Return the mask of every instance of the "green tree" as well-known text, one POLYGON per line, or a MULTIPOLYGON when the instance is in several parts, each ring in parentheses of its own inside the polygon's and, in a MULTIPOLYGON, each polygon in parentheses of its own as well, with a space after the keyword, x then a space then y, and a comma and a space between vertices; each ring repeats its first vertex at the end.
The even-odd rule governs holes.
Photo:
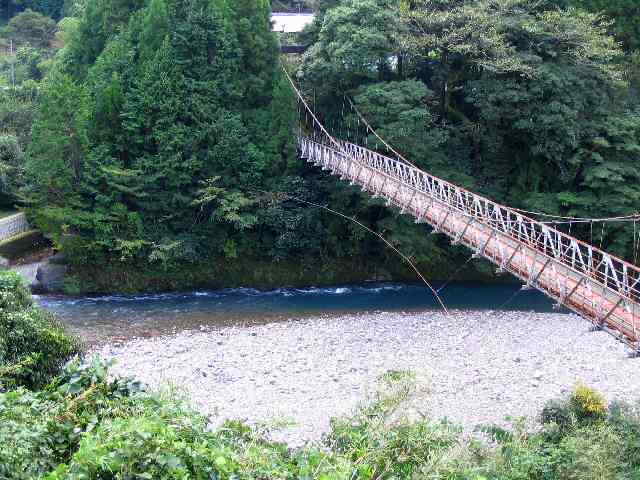
POLYGON ((32 10, 28 9, 11 18, 2 35, 11 39, 18 44, 29 44, 35 47, 48 47, 55 36, 56 26, 55 21, 50 18, 32 10))
MULTIPOLYGON (((541 211, 596 216, 614 214, 599 204, 615 206, 616 214, 629 214, 636 197, 635 188, 621 188, 634 180, 629 176, 634 167, 632 153, 637 143, 633 115, 625 113, 628 90, 622 79, 622 53, 598 15, 570 8, 562 1, 490 0, 460 1, 425 0, 400 3, 381 13, 383 6, 364 1, 348 3, 354 12, 348 16, 343 5, 326 10, 315 44, 302 67, 305 90, 319 92, 317 108, 326 119, 341 116, 334 105, 336 93, 347 90, 373 126, 408 158, 436 174, 478 190, 501 202, 541 211), (350 48, 349 38, 367 39, 362 26, 377 13, 401 16, 403 37, 401 56, 393 45, 386 45, 377 56, 396 59, 391 79, 416 78, 410 81, 384 81, 370 65, 367 48, 350 48), (603 138, 606 145, 615 145, 616 155, 606 147, 601 166, 585 152, 593 152, 595 138, 603 138), (336 17, 343 21, 339 30, 329 30, 336 17), (605 200, 609 194, 619 197, 617 201, 605 200), (609 193, 603 186, 612 181, 609 193), (589 173, 594 169, 601 181, 589 173), (404 71, 398 70, 400 57, 404 71)), ((608 246, 626 254, 631 235, 609 235, 608 246)), ((369 144, 386 149, 370 134, 369 144)), ((577 230, 588 239, 589 232, 577 230)))
MULTIPOLYGON (((264 2, 235 3, 233 8, 208 0, 154 0, 144 8, 129 14, 127 25, 116 35, 111 25, 96 34, 105 44, 93 43, 94 54, 78 43, 86 36, 89 18, 105 18, 111 14, 105 3, 88 7, 76 33, 70 36, 63 66, 71 75, 55 73, 70 93, 76 87, 83 93, 83 147, 77 150, 79 168, 75 169, 68 161, 55 160, 64 173, 51 180, 36 176, 30 190, 34 206, 38 191, 58 191, 55 198, 44 198, 36 215, 45 231, 57 231, 57 238, 73 259, 82 261, 92 255, 101 259, 115 257, 128 262, 162 261, 165 265, 177 260, 194 260, 209 254, 223 254, 232 237, 257 223, 247 192, 265 183, 265 173, 285 155, 294 155, 291 145, 291 112, 285 114, 271 98, 291 101, 290 92, 283 92, 277 62, 278 46, 269 27, 269 5, 264 2), (63 206, 56 200, 68 194, 74 201, 63 206), (99 51, 94 62, 90 57, 99 51)), ((53 112, 45 114, 34 129, 33 168, 46 158, 49 141, 57 141, 57 147, 48 154, 61 159, 74 158, 60 151, 72 138, 60 130, 65 123, 53 112)), ((55 92, 47 88, 43 93, 45 103, 67 93, 64 87, 55 92)))
POLYGON ((13 135, 4 134, 0 136, 0 203, 6 205, 15 202, 18 187, 22 178, 24 167, 24 154, 17 138, 13 135))
POLYGON ((16 272, 2 271, 0 277, 0 392, 23 387, 34 389, 43 388, 55 375, 59 374, 66 362, 72 357, 80 353, 81 349, 79 340, 67 333, 64 327, 47 312, 35 305, 28 289, 23 283, 22 278, 16 272))
MULTIPOLYGON (((82 183, 86 176, 86 155, 88 146, 87 129, 88 112, 86 91, 65 74, 54 71, 43 84, 40 110, 33 126, 32 139, 28 152, 26 167, 26 175, 29 181, 26 193, 29 203, 38 209, 44 217, 49 217, 48 212, 68 209, 77 203, 82 183)), ((59 235, 63 233, 61 225, 55 233, 59 235)))
POLYGON ((233 23, 233 30, 240 48, 238 69, 243 73, 239 82, 241 91, 238 93, 244 97, 245 108, 252 109, 266 106, 270 103, 278 66, 278 46, 277 37, 271 31, 271 12, 269 0, 237 0, 230 3, 232 11, 233 23))
POLYGON ((311 48, 305 63, 306 77, 320 90, 318 94, 330 98, 336 93, 351 89, 363 83, 379 80, 388 80, 392 67, 389 61, 392 55, 398 55, 400 48, 398 40, 402 29, 399 20, 397 8, 391 8, 394 2, 387 0, 347 0, 334 8, 328 9, 323 14, 316 42, 311 48))
MULTIPOLYGON (((472 146, 471 173, 490 196, 517 206, 554 213, 562 212, 582 216, 607 216, 602 200, 585 191, 586 173, 590 164, 581 152, 592 151, 592 140, 605 135, 623 112, 625 90, 619 65, 622 55, 596 15, 570 9, 542 8, 535 2, 516 0, 465 3, 452 7, 431 0, 423 3, 407 15, 412 31, 410 42, 417 53, 425 58, 433 55, 440 61, 432 67, 433 74, 427 79, 440 91, 441 118, 460 132, 472 146), (580 211, 573 209, 569 197, 582 204, 580 211)), ((623 142, 633 151, 636 143, 628 129, 623 142)), ((626 201, 633 202, 636 194, 627 190, 626 201)), ((629 208, 617 209, 618 215, 631 213, 629 208)), ((622 164, 632 159, 625 155, 622 164)))
POLYGON ((31 128, 33 120, 36 114, 36 106, 37 90, 31 85, 27 84, 16 90, 11 89, 0 93, 0 124, 5 132, 17 137, 23 152, 30 141, 31 137, 31 128))
POLYGON ((631 51, 640 48, 640 4, 634 0, 571 0, 572 4, 577 7, 586 9, 593 12, 599 12, 613 20, 612 31, 620 41, 622 41, 626 50, 631 51))
POLYGON ((68 72, 79 80, 84 79, 90 66, 94 63, 110 39, 121 29, 128 24, 131 14, 143 8, 144 0, 97 0, 87 2, 77 26, 69 34, 69 41, 64 56, 63 62, 68 72))

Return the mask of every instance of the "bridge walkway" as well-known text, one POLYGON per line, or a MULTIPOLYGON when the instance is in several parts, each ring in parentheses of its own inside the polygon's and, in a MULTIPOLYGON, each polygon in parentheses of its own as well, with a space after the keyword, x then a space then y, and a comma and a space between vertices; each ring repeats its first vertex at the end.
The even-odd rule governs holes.
POLYGON ((640 350, 640 269, 635 266, 550 227, 525 216, 518 212, 442 180, 405 163, 354 144, 323 135, 301 136, 297 138, 301 157, 354 184, 373 195, 385 198, 388 204, 396 206, 402 213, 412 215, 416 221, 430 224, 435 231, 449 236, 454 244, 462 244, 473 250, 476 257, 484 257, 496 265, 499 271, 511 273, 523 281, 525 288, 536 288, 591 322, 595 327, 607 330, 636 350, 640 350))

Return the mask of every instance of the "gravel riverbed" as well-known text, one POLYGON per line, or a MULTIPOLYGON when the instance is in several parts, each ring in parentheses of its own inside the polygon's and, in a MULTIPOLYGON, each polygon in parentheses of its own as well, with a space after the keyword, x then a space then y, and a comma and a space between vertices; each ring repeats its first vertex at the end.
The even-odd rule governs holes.
POLYGON ((285 420, 295 423, 275 436, 294 444, 317 439, 328 430, 330 417, 348 414, 374 390, 377 378, 388 370, 412 370, 418 378, 420 410, 435 419, 445 417, 468 428, 481 423, 504 423, 507 416, 534 416, 547 400, 566 394, 579 381, 598 389, 609 399, 640 400, 640 359, 628 359, 629 349, 604 332, 591 332, 589 324, 575 315, 519 312, 459 311, 449 315, 430 311, 417 313, 375 313, 320 317, 248 327, 235 327, 183 332, 173 335, 102 346, 98 351, 103 357, 117 359, 113 373, 134 376, 154 387, 172 385, 185 392, 197 408, 217 421, 227 418, 243 419, 255 423, 285 420))

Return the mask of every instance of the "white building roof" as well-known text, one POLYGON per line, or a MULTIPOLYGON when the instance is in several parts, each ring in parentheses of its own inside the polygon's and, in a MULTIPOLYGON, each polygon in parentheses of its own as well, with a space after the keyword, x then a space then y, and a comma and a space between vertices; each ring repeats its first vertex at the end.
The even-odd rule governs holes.
POLYGON ((273 30, 274 32, 289 33, 295 33, 300 32, 309 24, 313 22, 314 14, 283 13, 272 13, 273 30))

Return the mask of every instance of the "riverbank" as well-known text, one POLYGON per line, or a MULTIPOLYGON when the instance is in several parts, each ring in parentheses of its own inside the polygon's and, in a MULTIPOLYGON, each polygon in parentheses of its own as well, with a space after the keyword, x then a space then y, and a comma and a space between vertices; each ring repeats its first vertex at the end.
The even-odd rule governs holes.
MULTIPOLYGON (((261 257, 242 257, 233 259, 217 258, 204 259, 198 263, 187 263, 166 267, 162 265, 145 263, 133 265, 119 263, 71 265, 65 279, 66 292, 76 295, 87 294, 130 294, 175 292, 195 290, 212 290, 245 287, 266 290, 286 287, 330 286, 338 284, 358 284, 368 282, 414 282, 419 281, 414 271, 396 257, 386 261, 366 257, 322 258, 313 256, 275 261, 261 257)), ((435 283, 449 281, 453 276, 457 282, 479 282, 496 284, 513 283, 513 279, 505 275, 497 275, 481 260, 464 264, 465 258, 461 257, 457 261, 441 261, 431 264, 417 264, 418 268, 428 280, 435 283)))
POLYGON ((155 387, 170 384, 183 391, 200 410, 219 419, 240 418, 253 422, 292 421, 294 425, 280 432, 280 437, 293 444, 316 438, 328 430, 330 417, 350 413, 375 387, 377 377, 390 370, 410 370, 416 374, 420 394, 415 403, 419 411, 434 418, 446 417, 469 428, 482 423, 505 423, 506 416, 534 416, 549 399, 565 394, 580 381, 602 392, 607 399, 640 400, 640 371, 637 360, 629 359, 626 347, 603 332, 591 332, 588 323, 574 315, 515 312, 475 312, 457 311, 448 316, 438 312, 408 313, 378 313, 315 318, 257 326, 212 328, 205 331, 187 331, 175 335, 107 345, 97 351, 104 356, 117 360, 114 373, 134 376, 155 387))

